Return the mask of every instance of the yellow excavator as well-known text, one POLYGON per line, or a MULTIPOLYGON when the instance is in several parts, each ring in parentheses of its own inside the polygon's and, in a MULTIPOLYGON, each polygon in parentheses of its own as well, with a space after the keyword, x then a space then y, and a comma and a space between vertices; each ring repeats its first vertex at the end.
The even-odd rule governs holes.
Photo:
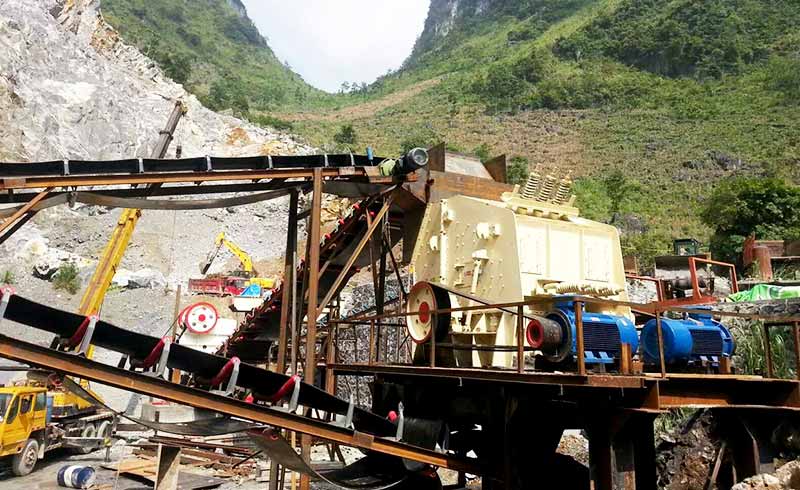
MULTIPOLYGON (((49 450, 66 447, 84 453, 98 449, 108 442, 114 427, 114 413, 89 401, 62 386, 57 376, 51 376, 45 380, 34 371, 30 371, 27 381, 10 386, 0 387, 0 457, 10 457, 13 474, 20 476, 30 473, 39 459, 49 450)), ((141 213, 141 209, 124 209, 102 254, 79 305, 78 313, 87 317, 98 314, 113 278, 128 246, 141 213)), ((159 140, 152 154, 152 158, 164 158, 178 123, 187 110, 182 102, 177 101, 164 130, 160 132, 159 140)), ((80 379, 80 385, 99 400, 99 396, 91 390, 88 381, 80 379)), ((85 352, 86 357, 92 359, 95 346, 89 345, 85 352)))
POLYGON ((275 282, 273 278, 258 277, 258 273, 254 267, 252 259, 249 254, 231 240, 227 239, 224 232, 220 232, 215 239, 215 247, 200 266, 201 274, 206 274, 223 247, 227 248, 240 262, 241 270, 235 271, 227 276, 215 276, 211 278, 190 281, 189 291, 211 293, 222 290, 222 294, 236 294, 245 288, 255 284, 266 290, 274 287, 275 282))

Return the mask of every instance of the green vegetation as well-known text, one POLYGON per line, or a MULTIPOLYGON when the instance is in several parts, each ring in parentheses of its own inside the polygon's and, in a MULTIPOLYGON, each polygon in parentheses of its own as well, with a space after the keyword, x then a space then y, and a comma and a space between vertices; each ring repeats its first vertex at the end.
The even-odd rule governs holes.
POLYGON ((404 133, 399 144, 399 149, 395 151, 401 155, 406 153, 411 150, 418 147, 425 148, 429 148, 442 142, 442 138, 433 128, 430 124, 414 125, 404 133))
POLYGON ((63 290, 71 294, 76 294, 80 288, 80 280, 77 267, 74 263, 68 262, 59 267, 52 279, 53 287, 57 290, 63 290))
POLYGON ((737 263, 742 251, 742 245, 746 238, 753 234, 760 239, 800 239, 800 187, 779 178, 751 178, 739 177, 721 181, 708 201, 702 213, 702 220, 715 231, 711 239, 711 250, 714 256, 737 263))
POLYGON ((765 58, 773 45, 784 33, 793 31, 800 20, 800 6, 796 1, 734 0, 708 0, 701 2, 693 0, 626 0, 614 11, 597 17, 584 29, 556 42, 553 50, 564 58, 575 60, 601 55, 650 72, 671 77, 686 76, 719 78, 728 73, 736 73, 744 69, 747 65, 765 58))
MULTIPOLYGON (((736 352, 734 358, 735 365, 745 374, 766 375, 766 355, 763 322, 749 321, 733 328, 733 333, 736 340, 736 352)), ((773 326, 770 330, 770 346, 772 354, 773 368, 773 376, 780 378, 793 378, 795 372, 792 335, 789 327, 782 328, 773 326)))
POLYGON ((15 283, 15 276, 13 272, 9 270, 7 270, 3 272, 2 279, 0 279, 0 283, 8 285, 11 285, 15 283))
POLYGON ((262 127, 271 127, 278 130, 290 132, 295 128, 292 122, 275 117, 268 114, 260 113, 251 113, 246 114, 246 119, 253 123, 262 127))
POLYGON ((296 107, 326 99, 327 95, 309 86, 287 66, 278 60, 249 18, 240 14, 231 4, 239 4, 238 0, 205 0, 198 2, 187 0, 162 0, 155 2, 144 0, 104 0, 102 5, 104 18, 121 33, 127 41, 134 44, 158 63, 169 77, 183 84, 209 107, 216 110, 232 109, 239 114, 246 114, 250 109, 269 110, 279 107, 296 107))
POLYGON ((357 142, 357 136, 352 124, 343 124, 338 133, 335 134, 333 138, 335 143, 341 147, 353 147, 357 142))
POLYGON ((527 158, 519 156, 514 156, 508 161, 507 170, 507 177, 508 183, 518 185, 523 185, 527 180, 529 173, 530 173, 529 162, 527 158))
MULTIPOLYGON (((335 97, 312 90, 278 60, 223 0, 207 0, 209 7, 189 9, 187 1, 105 0, 106 15, 140 47, 155 39, 171 49, 169 58, 154 56, 167 71, 182 72, 187 59, 192 60, 187 85, 213 108, 231 108, 257 123, 295 131, 317 147, 372 146, 379 155, 395 155, 417 146, 427 147, 445 141, 449 149, 479 153, 482 159, 501 153, 511 155, 509 177, 521 183, 529 166, 575 175, 577 203, 585 217, 615 224, 621 230, 624 253, 637 255, 641 265, 668 251, 673 237, 691 236, 710 243, 720 259, 733 257, 741 230, 728 230, 708 216, 716 186, 725 189, 731 177, 776 175, 794 182, 800 175, 800 144, 797 114, 800 102, 800 3, 788 0, 492 0, 478 13, 473 2, 462 2, 456 15, 434 9, 412 53, 401 69, 389 72, 371 85, 347 83, 335 97), (438 27, 452 19, 445 36, 438 27), (216 22, 230 16, 240 21, 216 22)), ((767 227, 754 230, 762 239, 793 231, 767 227)))

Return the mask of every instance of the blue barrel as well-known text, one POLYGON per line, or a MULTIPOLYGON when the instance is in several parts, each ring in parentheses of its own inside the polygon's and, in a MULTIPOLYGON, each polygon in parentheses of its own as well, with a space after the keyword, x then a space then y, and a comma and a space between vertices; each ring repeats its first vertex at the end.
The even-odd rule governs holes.
POLYGON ((58 485, 66 488, 85 489, 89 488, 95 482, 96 473, 93 467, 87 466, 69 465, 63 467, 58 471, 57 478, 58 485))

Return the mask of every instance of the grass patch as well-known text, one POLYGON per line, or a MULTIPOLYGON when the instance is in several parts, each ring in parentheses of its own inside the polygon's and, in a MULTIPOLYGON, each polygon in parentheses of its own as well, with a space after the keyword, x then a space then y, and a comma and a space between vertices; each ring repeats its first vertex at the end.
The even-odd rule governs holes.
POLYGON ((15 276, 13 272, 9 270, 5 270, 7 271, 4 271, 1 277, 0 282, 2 282, 2 284, 11 285, 15 283, 15 276))
POLYGON ((70 294, 76 294, 80 288, 80 282, 78 269, 74 263, 68 262, 60 266, 58 270, 54 275, 52 279, 53 287, 57 290, 63 290, 70 294))

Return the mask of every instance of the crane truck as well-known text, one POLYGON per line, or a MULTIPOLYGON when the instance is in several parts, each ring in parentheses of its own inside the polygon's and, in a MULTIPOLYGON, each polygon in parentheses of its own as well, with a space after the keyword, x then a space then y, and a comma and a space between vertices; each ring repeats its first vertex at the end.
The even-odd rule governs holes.
MULTIPOLYGON (((29 474, 49 450, 57 448, 67 448, 85 454, 98 449, 109 442, 116 423, 116 415, 111 411, 63 386, 58 376, 54 374, 43 378, 38 371, 28 371, 27 380, 15 385, 0 387, 0 457, 10 457, 12 473, 19 476, 29 474)), ((78 312, 87 317, 98 314, 110 285, 129 243, 141 213, 141 209, 124 209, 102 254, 81 300, 78 312)), ((181 101, 176 101, 165 128, 161 133, 151 156, 158 159, 164 158, 178 123, 187 109, 181 101)), ((97 400, 102 400, 91 388, 87 380, 77 380, 81 387, 97 400)), ((94 345, 89 345, 85 352, 86 357, 91 359, 94 354, 94 345)))
POLYGON ((13 475, 24 476, 33 471, 38 460, 43 458, 46 452, 59 448, 66 448, 81 454, 86 454, 109 443, 115 421, 114 413, 64 390, 57 376, 50 376, 43 379, 30 376, 25 381, 0 388, 0 457, 9 460, 13 475), (63 403, 68 401, 68 405, 55 405, 57 397, 63 403))

